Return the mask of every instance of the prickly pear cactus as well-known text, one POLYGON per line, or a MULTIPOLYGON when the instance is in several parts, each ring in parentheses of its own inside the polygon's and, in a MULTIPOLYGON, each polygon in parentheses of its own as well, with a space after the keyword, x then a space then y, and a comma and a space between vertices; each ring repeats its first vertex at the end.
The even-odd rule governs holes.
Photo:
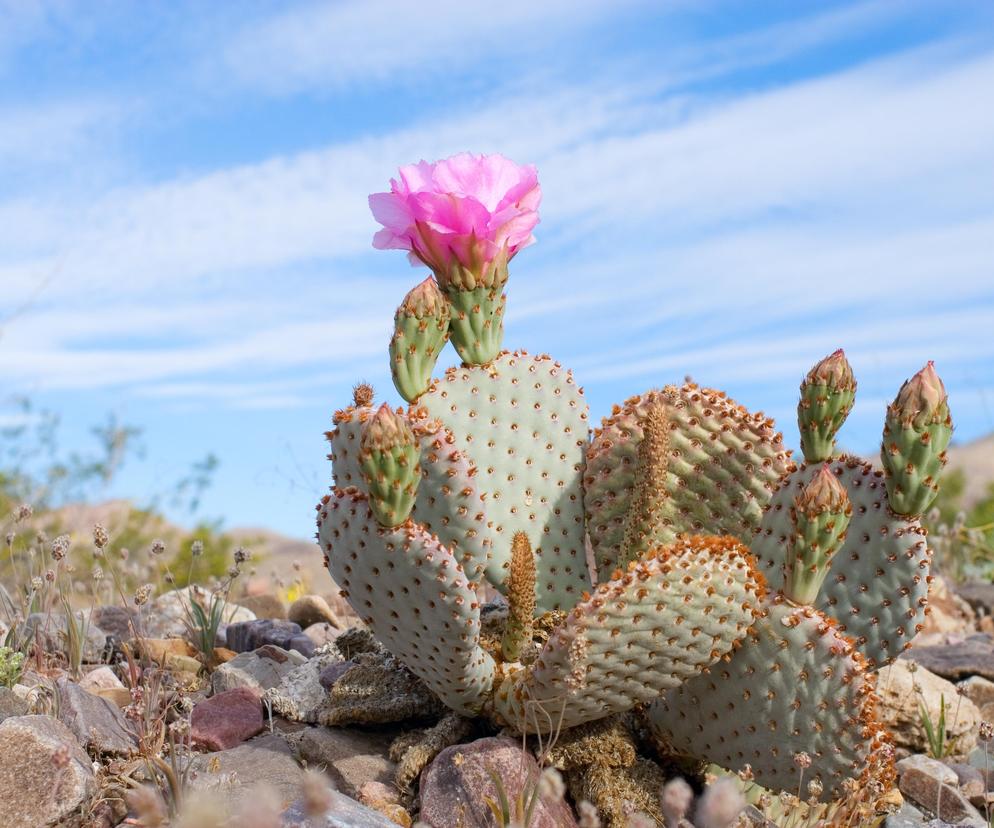
POLYGON ((749 542, 781 477, 794 467, 770 419, 749 412, 720 392, 688 384, 678 388, 673 386, 629 399, 594 431, 584 477, 588 529, 600 579, 609 575, 624 555, 625 522, 632 496, 638 448, 643 438, 643 419, 652 407, 661 406, 669 423, 665 501, 657 506, 661 516, 653 540, 660 544, 669 543, 682 533, 728 534, 749 542))
POLYGON ((476 468, 477 484, 486 497, 486 511, 494 533, 493 555, 486 574, 492 584, 502 589, 509 570, 511 540, 517 531, 525 532, 535 553, 538 607, 543 610, 571 608, 590 584, 586 561, 582 482, 588 435, 587 405, 570 372, 548 356, 534 356, 521 352, 505 352, 488 365, 451 367, 442 379, 434 381, 412 409, 411 418, 435 417, 454 433, 457 448, 469 457, 476 468))
POLYGON ((600 586, 571 611, 533 664, 510 674, 495 694, 496 709, 500 719, 521 732, 547 732, 597 719, 655 699, 661 691, 678 685, 728 653, 746 634, 759 611, 765 588, 745 547, 731 538, 693 537, 676 542, 632 563, 627 571, 600 586))
POLYGON ((479 711, 493 683, 494 661, 478 644, 480 625, 478 598, 459 562, 438 538, 411 520, 396 528, 379 525, 366 497, 362 493, 336 490, 318 505, 318 541, 326 556, 330 572, 350 604, 379 639, 454 710, 471 714, 479 711))
MULTIPOLYGON (((931 554, 919 518, 896 513, 884 471, 856 457, 833 454, 826 465, 845 489, 852 508, 844 543, 835 555, 813 606, 838 620, 841 631, 852 637, 872 667, 881 667, 897 658, 922 626, 926 611, 931 554)), ((772 590, 783 589, 794 529, 790 516, 794 500, 822 468, 822 462, 803 464, 784 479, 769 504, 751 547, 772 590)), ((936 395, 936 406, 945 405, 944 395, 936 395)), ((826 359, 845 359, 840 351, 826 359)), ((838 373, 851 378, 850 369, 838 373)), ((922 487, 930 487, 921 476, 922 487)), ((834 453, 834 433, 830 435, 834 453)), ((931 440, 933 447, 942 440, 931 440)))
POLYGON ((749 765, 758 785, 788 791, 798 788, 802 752, 811 768, 804 779, 819 778, 824 788, 823 801, 843 797, 845 779, 859 779, 872 764, 881 780, 892 785, 895 772, 890 761, 878 766, 875 761, 889 740, 874 716, 874 677, 863 658, 830 617, 810 607, 794 606, 776 597, 731 657, 670 691, 651 707, 648 718, 653 733, 669 754, 703 757, 733 771, 749 765))
POLYGON ((410 167, 370 204, 383 225, 376 245, 406 249, 435 274, 409 293, 398 310, 389 350, 394 383, 409 408, 373 407, 372 389, 358 385, 353 406, 337 413, 330 439, 335 487, 318 505, 318 538, 342 592, 379 640, 452 710, 524 733, 546 734, 639 707, 664 752, 745 772, 766 788, 795 791, 800 776, 821 782, 823 800, 843 797, 860 814, 893 782, 893 752, 874 714, 873 669, 896 658, 923 621, 931 558, 918 517, 934 496, 952 427, 945 392, 930 365, 904 385, 886 415, 880 468, 836 451, 835 436, 853 404, 857 384, 842 350, 819 362, 802 382, 798 416, 804 463, 794 464, 772 422, 715 391, 688 384, 646 392, 617 408, 590 437, 586 403, 570 372, 549 357, 501 350, 509 260, 530 241, 540 194, 533 168, 519 168, 504 159, 467 156, 410 167), (483 635, 478 590, 484 580, 504 593, 510 606, 491 612, 483 635), (429 376, 447 336, 463 362, 439 378, 429 376))

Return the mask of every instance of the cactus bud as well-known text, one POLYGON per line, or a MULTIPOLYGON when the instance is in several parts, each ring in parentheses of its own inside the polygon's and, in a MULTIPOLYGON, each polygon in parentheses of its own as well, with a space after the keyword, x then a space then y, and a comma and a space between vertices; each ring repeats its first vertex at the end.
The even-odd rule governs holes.
POLYGON ((431 276, 408 293, 395 314, 395 325, 389 348, 394 385, 405 400, 412 402, 428 388, 433 369, 449 335, 450 312, 447 301, 431 276))
POLYGON ((519 530, 513 537, 509 576, 507 584, 507 595, 509 606, 508 620, 502 642, 502 653, 505 660, 511 662, 519 660, 523 649, 532 640, 534 615, 536 606, 536 567, 533 553, 527 534, 519 530))
POLYGON ((383 403, 363 427, 360 439, 360 465, 368 487, 370 505, 379 524, 388 527, 398 526, 406 521, 413 507, 420 478, 420 447, 408 424, 402 415, 383 403))
POLYGON ((946 449, 951 438, 953 427, 948 405, 948 398, 942 382, 930 360, 925 367, 903 384, 894 401, 887 408, 881 452, 881 459, 885 471, 888 497, 892 510, 899 515, 915 516, 924 513, 938 492, 938 476, 946 462, 946 449))
POLYGON ((797 604, 813 604, 830 566, 832 557, 844 543, 852 512, 850 500, 844 487, 826 463, 814 476, 795 499, 790 511, 794 530, 787 565, 785 584, 785 595, 797 604))
POLYGON ((816 364, 807 374, 800 387, 800 400, 798 406, 798 420, 802 451, 807 462, 814 463, 828 461, 834 453, 835 436, 851 410, 855 398, 856 384, 851 367, 843 351, 839 349, 816 364))

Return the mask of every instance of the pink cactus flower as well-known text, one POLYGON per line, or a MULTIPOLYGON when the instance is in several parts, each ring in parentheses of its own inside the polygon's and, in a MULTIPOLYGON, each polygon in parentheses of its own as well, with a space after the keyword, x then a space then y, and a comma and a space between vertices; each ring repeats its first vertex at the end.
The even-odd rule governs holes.
POLYGON ((452 279, 463 283, 469 275, 471 284, 457 284, 456 287, 472 287, 472 281, 485 284, 496 261, 510 259, 522 248, 533 242, 532 230, 539 221, 537 209, 541 198, 536 169, 531 165, 518 165, 499 154, 483 155, 462 153, 445 160, 429 163, 424 161, 399 168, 399 179, 391 179, 391 191, 369 195, 369 204, 375 219, 385 227, 374 235, 373 246, 377 249, 407 249, 413 265, 424 264, 432 269, 444 289, 452 279), (460 269, 464 270, 462 277, 454 273, 460 269))

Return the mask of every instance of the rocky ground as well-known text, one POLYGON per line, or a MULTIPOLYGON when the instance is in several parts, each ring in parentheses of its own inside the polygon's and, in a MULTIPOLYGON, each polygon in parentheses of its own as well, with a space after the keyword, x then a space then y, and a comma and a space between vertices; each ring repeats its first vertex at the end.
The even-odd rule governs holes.
MULTIPOLYGON (((495 826, 488 800, 499 803, 501 786, 512 802, 519 791, 536 797, 530 827, 660 825, 669 802, 658 799, 662 782, 676 773, 656 762, 631 719, 606 723, 596 735, 598 745, 620 745, 614 785, 632 785, 630 813, 594 815, 583 794, 597 799, 596 784, 571 771, 570 757, 580 742, 568 739, 544 753, 544 764, 562 772, 545 771, 536 760, 537 749, 481 723, 446 714, 437 699, 360 628, 317 595, 306 595, 287 607, 276 595, 259 594, 227 606, 209 658, 191 642, 183 617, 190 600, 206 601, 203 592, 180 590, 166 593, 137 610, 111 605, 91 610, 80 670, 74 673, 57 654, 66 648, 66 622, 56 612, 27 618, 37 648, 14 684, 0 687, 0 822, 6 828, 152 826, 275 828, 279 826, 495 826)), ((881 672, 878 684, 881 715, 892 731, 899 758, 899 792, 893 796, 894 812, 872 824, 894 827, 988 824, 983 814, 994 802, 994 758, 983 740, 994 718, 994 584, 973 584, 954 589, 936 579, 929 625, 907 657, 881 672), (922 707, 936 724, 945 708, 945 731, 937 750, 923 727, 922 707)), ((780 815, 767 822, 754 807, 723 822, 701 815, 709 802, 685 800, 679 807, 700 825, 816 825, 815 820, 780 815)))

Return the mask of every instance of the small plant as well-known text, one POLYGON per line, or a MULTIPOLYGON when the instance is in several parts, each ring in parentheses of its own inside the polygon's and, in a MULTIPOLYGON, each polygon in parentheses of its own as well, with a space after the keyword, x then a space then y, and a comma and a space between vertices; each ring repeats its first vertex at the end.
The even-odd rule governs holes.
POLYGON ((936 759, 943 759, 946 754, 946 706, 943 694, 940 698, 940 713, 938 719, 937 726, 933 722, 929 711, 924 703, 920 701, 920 714, 922 725, 927 737, 930 755, 936 759))
POLYGON ((25 659, 23 653, 18 652, 6 646, 0 646, 0 686, 10 688, 18 682, 22 674, 25 659))
POLYGON ((212 666, 214 658, 213 653, 218 630, 222 620, 227 601, 227 590, 218 590, 210 593, 206 608, 191 596, 186 617, 184 621, 189 638, 200 653, 202 659, 207 666, 212 666))
POLYGON ((529 828, 539 796, 539 784, 537 780, 524 785, 516 797, 511 800, 500 776, 494 769, 488 767, 487 772, 495 787, 497 799, 485 795, 484 800, 490 809, 499 828, 529 828))

